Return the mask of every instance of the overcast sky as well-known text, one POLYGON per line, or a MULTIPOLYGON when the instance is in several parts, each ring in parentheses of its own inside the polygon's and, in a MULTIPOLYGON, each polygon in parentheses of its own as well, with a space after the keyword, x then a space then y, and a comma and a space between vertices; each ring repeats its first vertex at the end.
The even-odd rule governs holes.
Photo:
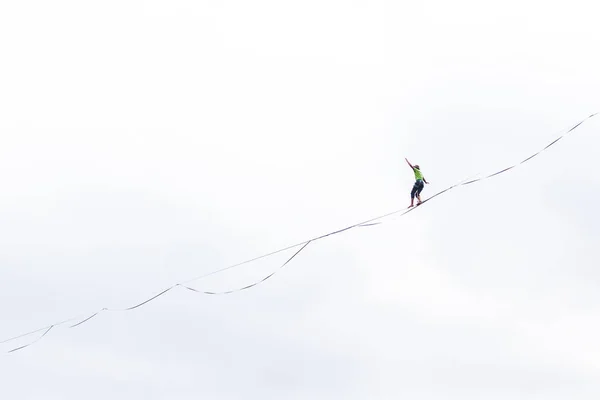
MULTIPOLYGON (((409 205, 413 176, 403 157, 419 164, 429 182, 424 198, 470 176, 494 172, 532 155, 574 124, 600 108, 600 19, 595 1, 329 1, 145 0, 69 1, 6 0, 0 6, 0 340, 73 317, 86 316, 104 307, 127 308, 178 282, 409 205)), ((36 345, 0 358, 0 398, 5 399, 410 399, 597 399, 600 395, 600 215, 596 209, 600 201, 600 119, 592 119, 534 160, 495 178, 453 190, 405 216, 312 243, 274 278, 255 288, 226 296, 208 296, 177 289, 136 311, 104 313, 75 329, 59 325, 36 345)), ((293 250, 192 283, 196 289, 215 291, 234 289, 263 278, 293 254, 293 250)), ((0 346, 3 352, 38 338, 34 335, 0 346)))

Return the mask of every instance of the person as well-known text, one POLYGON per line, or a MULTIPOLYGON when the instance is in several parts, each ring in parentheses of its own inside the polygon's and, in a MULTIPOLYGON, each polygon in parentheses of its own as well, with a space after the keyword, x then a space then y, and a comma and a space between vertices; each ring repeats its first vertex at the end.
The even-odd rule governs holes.
POLYGON ((414 206, 414 199, 416 196, 418 203, 417 201, 417 206, 422 203, 420 195, 424 187, 424 183, 429 184, 423 175, 418 164, 413 166, 405 157, 406 161, 413 171, 415 176, 415 183, 413 186, 411 193, 411 203, 409 207, 410 208, 414 206))

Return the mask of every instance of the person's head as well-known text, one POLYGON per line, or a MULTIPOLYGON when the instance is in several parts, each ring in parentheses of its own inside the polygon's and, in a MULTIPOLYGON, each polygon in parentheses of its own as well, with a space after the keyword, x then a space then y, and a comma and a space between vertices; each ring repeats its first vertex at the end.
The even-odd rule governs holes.
POLYGON ((420 166, 418 165, 414 165, 414 168, 418 170, 420 170, 420 166))

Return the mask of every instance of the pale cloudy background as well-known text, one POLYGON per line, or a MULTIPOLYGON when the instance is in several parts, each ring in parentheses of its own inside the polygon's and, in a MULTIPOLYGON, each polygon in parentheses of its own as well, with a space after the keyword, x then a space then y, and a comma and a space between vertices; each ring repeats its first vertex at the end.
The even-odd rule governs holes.
MULTIPOLYGON (((402 157, 420 164, 429 181, 425 196, 474 174, 492 173, 539 150, 565 129, 600 108, 600 31, 598 7, 593 1, 416 2, 370 1, 26 1, 7 0, 0 4, 0 272, 0 340, 73 316, 86 315, 103 307, 126 308, 172 284, 407 205, 413 177, 402 157)), ((208 297, 178 289, 134 312, 104 314, 76 329, 57 328, 35 346, 0 358, 0 398, 5 399, 560 399, 597 399, 600 394, 600 259, 599 172, 600 120, 591 120, 538 158, 497 178, 450 192, 405 217, 316 242, 275 277, 257 288, 228 296, 208 297)), ((262 278, 293 253, 285 253, 195 283, 202 290, 228 290, 262 278)), ((1 345, 2 352, 27 342, 17 341, 1 345)))

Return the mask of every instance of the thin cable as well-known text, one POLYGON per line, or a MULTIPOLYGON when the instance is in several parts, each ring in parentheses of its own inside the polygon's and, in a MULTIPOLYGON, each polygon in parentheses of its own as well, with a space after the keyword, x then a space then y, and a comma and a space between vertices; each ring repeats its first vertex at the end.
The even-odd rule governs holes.
POLYGON ((79 322, 75 324, 70 326, 69 328, 74 328, 90 320, 102 312, 109 310, 106 308, 104 308, 96 312, 90 316, 79 322))
POLYGON ((305 244, 311 240, 307 240, 275 251, 244 261, 230 266, 201 275, 182 282, 182 284, 185 284, 211 276, 245 264, 251 263, 251 262, 277 254, 282 252, 305 244))
POLYGON ((68 322, 78 319, 79 318, 76 317, 58 322, 55 323, 29 332, 0 341, 0 344, 4 344, 8 342, 16 340, 33 334, 43 331, 52 327, 59 326, 68 322))
POLYGON ((128 311, 133 310, 142 306, 148 303, 165 294, 178 285, 173 285, 154 296, 138 304, 128 308, 122 309, 107 309, 107 311, 128 311))
MULTIPOLYGON (((321 239, 347 231, 356 227, 366 227, 381 224, 373 222, 398 213, 402 216, 420 207, 396 210, 392 212, 351 225, 345 228, 328 233, 303 242, 280 249, 206 274, 191 279, 174 285, 138 304, 128 308, 122 309, 110 309, 104 308, 71 327, 76 327, 90 320, 99 314, 104 311, 128 311, 133 310, 146 304, 165 294, 177 286, 181 286, 190 290, 198 292, 198 291, 184 285, 187 283, 201 279, 236 267, 291 249, 300 246, 304 246, 299 250, 277 270, 260 281, 242 288, 236 290, 222 293, 224 294, 247 289, 263 282, 271 277, 288 263, 310 243, 321 239)), ((519 163, 482 178, 461 182, 451 186, 437 193, 420 203, 421 205, 444 193, 454 188, 482 181, 505 172, 512 169, 516 166, 524 163, 530 160, 556 143, 565 136, 574 130, 586 121, 599 113, 594 113, 581 121, 572 127, 564 134, 549 144, 538 152, 527 158, 519 163)), ((28 347, 42 339, 53 328, 67 322, 80 319, 81 318, 70 318, 70 319, 14 337, 4 340, 0 344, 6 343, 38 332, 45 331, 38 339, 27 345, 11 350, 13 352, 28 347)), ((218 294, 213 292, 202 292, 208 294, 218 294)))
POLYGON ((34 341, 30 343, 13 349, 7 352, 8 353, 12 353, 21 350, 30 346, 38 342, 39 341, 54 328, 54 325, 49 326, 42 335, 34 341))
POLYGON ((251 288, 260 284, 264 282, 273 276, 286 266, 293 259, 312 242, 310 241, 305 244, 286 261, 278 268, 276 270, 260 280, 253 283, 244 287, 227 291, 219 292, 201 291, 183 284, 177 285, 184 288, 197 293, 209 295, 224 295, 242 291, 251 288))
POLYGON ((48 326, 38 329, 22 334, 4 340, 0 342, 0 344, 2 344, 19 339, 45 330, 54 325, 49 325, 51 326, 48 326))
POLYGON ((584 123, 584 122, 598 114, 599 113, 593 113, 584 119, 573 126, 564 133, 544 147, 544 148, 530 156, 518 163, 508 167, 484 177, 477 179, 472 180, 461 184, 462 186, 482 181, 495 176, 499 175, 512 169, 524 163, 529 161, 552 146, 565 137, 571 132, 584 123))

